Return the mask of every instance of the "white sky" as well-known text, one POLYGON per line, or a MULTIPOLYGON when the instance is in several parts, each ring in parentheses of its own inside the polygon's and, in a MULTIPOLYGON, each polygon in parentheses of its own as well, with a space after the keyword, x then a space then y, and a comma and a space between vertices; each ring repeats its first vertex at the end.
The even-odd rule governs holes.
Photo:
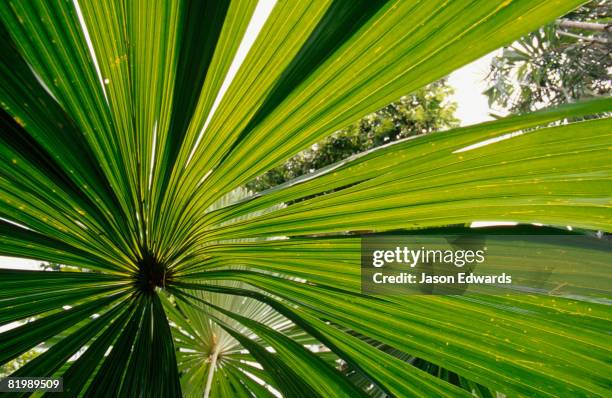
MULTIPOLYGON (((456 115, 460 120, 462 126, 474 124, 493 119, 489 114, 491 110, 488 105, 487 95, 482 94, 487 87, 485 83, 485 79, 488 73, 491 61, 494 56, 498 54, 501 50, 497 50, 451 73, 448 79, 448 84, 455 89, 455 94, 450 98, 458 104, 456 115)), ((497 109, 493 112, 497 114, 504 114, 497 109)))
POLYGON ((40 270, 39 265, 43 262, 38 260, 31 260, 4 256, 0 256, 0 268, 9 269, 33 269, 40 270))
MULTIPOLYGON (((492 119, 486 96, 482 94, 486 87, 484 80, 488 72, 490 61, 497 51, 485 56, 467 65, 450 74, 448 82, 455 90, 455 94, 450 98, 458 104, 456 115, 460 120, 462 125, 469 125, 492 119)), ((253 43, 277 0, 261 0, 254 12, 253 17, 243 38, 236 57, 217 97, 211 113, 208 118, 210 118, 238 70, 240 64, 247 54, 248 50, 253 43)), ((38 269, 42 261, 22 259, 0 256, 0 268, 25 269, 38 269)), ((92 47, 85 27, 84 27, 86 38, 91 52, 95 58, 95 53, 92 47)), ((209 121, 208 119, 202 131, 204 131, 209 121)), ((73 0, 77 8, 78 8, 77 0, 73 0)), ((82 26, 84 21, 80 17, 82 26)), ((103 76, 99 76, 101 83, 103 76)))

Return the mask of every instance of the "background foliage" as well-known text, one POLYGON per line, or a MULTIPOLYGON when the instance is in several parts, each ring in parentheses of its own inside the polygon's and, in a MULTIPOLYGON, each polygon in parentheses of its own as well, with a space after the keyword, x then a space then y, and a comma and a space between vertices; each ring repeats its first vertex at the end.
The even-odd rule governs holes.
POLYGON ((561 18, 521 38, 510 46, 504 48, 503 53, 493 59, 489 76, 490 88, 486 91, 491 105, 496 105, 514 112, 525 112, 547 106, 573 102, 580 99, 609 95, 612 89, 610 81, 610 73, 612 69, 612 29, 610 25, 612 18, 612 7, 608 1, 595 0, 587 3, 565 15, 561 18), (568 22, 585 23, 574 25, 568 24, 568 22))

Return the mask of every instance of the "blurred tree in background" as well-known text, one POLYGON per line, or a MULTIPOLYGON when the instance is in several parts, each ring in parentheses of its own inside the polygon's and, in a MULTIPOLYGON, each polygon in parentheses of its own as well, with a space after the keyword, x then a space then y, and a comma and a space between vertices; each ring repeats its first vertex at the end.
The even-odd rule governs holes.
POLYGON ((493 59, 488 79, 490 86, 485 92, 489 99, 490 106, 502 107, 513 113, 523 113, 547 106, 573 102, 581 98, 609 95, 612 89, 610 74, 612 67, 612 32, 611 19, 612 2, 603 0, 597 0, 588 3, 557 20, 523 37, 509 46, 504 48, 502 54, 493 59))
POLYGON ((453 91, 444 79, 425 87, 392 103, 378 111, 365 117, 344 129, 337 132, 319 143, 289 159, 286 163, 271 170, 247 184, 247 188, 256 191, 261 191, 318 169, 346 158, 354 154, 368 150, 402 138, 428 133, 457 126, 459 121, 454 115, 456 104, 448 100, 453 91))

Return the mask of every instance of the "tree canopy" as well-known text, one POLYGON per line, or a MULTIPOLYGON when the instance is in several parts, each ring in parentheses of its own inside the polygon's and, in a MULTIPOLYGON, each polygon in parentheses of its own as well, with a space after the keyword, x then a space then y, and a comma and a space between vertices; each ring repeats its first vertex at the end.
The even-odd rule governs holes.
POLYGON ((488 96, 490 105, 502 108, 514 113, 531 111, 547 106, 573 102, 579 99, 610 95, 612 91, 612 81, 610 76, 612 65, 612 4, 605 0, 594 0, 566 14, 557 20, 526 35, 503 49, 503 53, 492 60, 491 69, 488 79, 490 86, 485 92, 488 96))

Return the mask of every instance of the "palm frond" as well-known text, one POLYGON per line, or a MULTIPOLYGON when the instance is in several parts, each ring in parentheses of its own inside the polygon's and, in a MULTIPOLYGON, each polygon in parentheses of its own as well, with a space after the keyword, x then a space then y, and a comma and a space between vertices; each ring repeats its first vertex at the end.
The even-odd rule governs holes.
MULTIPOLYGON (((582 0, 515 1, 280 1, 274 4, 246 0, 224 1, 1 1, 0 13, 0 254, 70 265, 84 272, 0 270, 0 366, 20 357, 29 360, 11 375, 63 377, 65 396, 133 397, 223 396, 354 397, 381 392, 390 396, 467 396, 492 391, 521 396, 606 396, 611 386, 608 294, 567 297, 544 295, 471 296, 371 296, 360 293, 359 234, 418 229, 424 233, 448 233, 448 225, 488 219, 612 231, 611 122, 612 99, 604 98, 408 139, 368 151, 255 195, 241 188, 250 180, 354 121, 541 26, 581 4, 582 0), (416 358, 462 379, 455 384, 404 358, 416 358), (347 377, 336 364, 347 363, 361 379, 347 377), (568 119, 602 113, 602 118, 569 124, 568 119), (266 22, 254 19, 269 8, 266 22)), ((608 284, 608 269, 600 264, 584 276, 608 284)), ((572 261, 597 251, 590 246, 576 249, 572 261)))

